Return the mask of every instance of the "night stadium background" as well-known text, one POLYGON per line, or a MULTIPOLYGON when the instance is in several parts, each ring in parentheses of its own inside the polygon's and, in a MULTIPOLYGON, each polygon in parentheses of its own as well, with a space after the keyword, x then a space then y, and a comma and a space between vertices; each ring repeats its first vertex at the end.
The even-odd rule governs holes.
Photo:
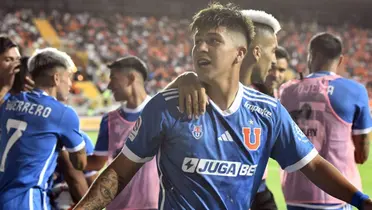
MULTIPOLYGON (((121 0, 1 0, 0 17, 0 33, 9 35, 20 46, 22 55, 31 55, 35 49, 50 46, 58 48, 69 53, 73 58, 77 67, 72 97, 69 102, 77 111, 81 118, 82 129, 88 132, 92 139, 96 140, 100 119, 103 114, 116 108, 120 105, 114 102, 110 93, 107 89, 109 72, 106 66, 107 62, 112 61, 121 56, 130 54, 138 56, 146 61, 151 72, 149 81, 146 86, 147 91, 152 95, 161 89, 179 74, 185 71, 192 70, 192 61, 190 55, 192 45, 188 30, 189 18, 195 11, 206 6, 209 1, 201 0, 135 0, 129 1, 121 0)), ((283 29, 278 35, 279 44, 285 47, 290 53, 290 67, 295 70, 306 70, 306 47, 309 40, 316 32, 329 31, 341 37, 344 43, 344 49, 345 61, 339 70, 339 75, 356 80, 363 84, 372 81, 372 0, 265 0, 257 1, 239 0, 231 2, 237 3, 242 9, 261 9, 271 13, 279 19, 283 29)), ((285 208, 280 186, 278 165, 271 160, 269 171, 268 185, 274 193, 280 209, 285 208)), ((372 179, 366 174, 372 171, 372 159, 360 167, 365 193, 372 195, 372 179)))

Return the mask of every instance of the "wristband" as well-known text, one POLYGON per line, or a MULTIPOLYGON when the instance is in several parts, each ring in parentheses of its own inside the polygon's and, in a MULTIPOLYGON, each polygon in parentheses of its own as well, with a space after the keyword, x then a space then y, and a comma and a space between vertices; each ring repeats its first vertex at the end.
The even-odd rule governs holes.
POLYGON ((365 194, 363 194, 363 193, 359 191, 355 193, 354 194, 353 196, 350 204, 359 209, 360 210, 364 209, 363 208, 363 202, 368 199, 369 199, 369 196, 365 194))

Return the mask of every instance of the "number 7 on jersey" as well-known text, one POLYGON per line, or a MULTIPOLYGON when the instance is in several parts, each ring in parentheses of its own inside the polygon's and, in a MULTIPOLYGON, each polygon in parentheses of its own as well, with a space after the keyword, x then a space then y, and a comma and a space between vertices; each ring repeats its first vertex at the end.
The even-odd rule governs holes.
POLYGON ((12 119, 8 119, 7 124, 6 122, 7 133, 11 132, 10 131, 10 129, 17 129, 9 139, 5 148, 3 154, 1 158, 0 169, 1 172, 3 172, 5 168, 5 164, 8 153, 11 148, 15 143, 23 135, 23 131, 25 131, 27 127, 27 123, 26 122, 12 119))

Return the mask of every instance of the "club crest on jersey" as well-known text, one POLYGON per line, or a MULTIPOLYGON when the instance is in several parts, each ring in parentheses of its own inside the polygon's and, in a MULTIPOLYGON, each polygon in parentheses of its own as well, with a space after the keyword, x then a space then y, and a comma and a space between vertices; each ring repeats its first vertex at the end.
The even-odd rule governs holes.
POLYGON ((192 134, 195 139, 200 139, 202 137, 203 133, 202 126, 200 125, 193 125, 193 127, 192 134))

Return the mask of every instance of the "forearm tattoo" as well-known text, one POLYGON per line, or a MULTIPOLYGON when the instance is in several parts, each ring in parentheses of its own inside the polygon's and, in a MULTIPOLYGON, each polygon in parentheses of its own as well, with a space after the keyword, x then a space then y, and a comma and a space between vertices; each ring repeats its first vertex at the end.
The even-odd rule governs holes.
POLYGON ((98 178, 93 184, 91 188, 81 204, 82 209, 87 210, 100 210, 107 206, 117 195, 123 188, 121 184, 117 173, 111 168, 107 168, 98 178))

